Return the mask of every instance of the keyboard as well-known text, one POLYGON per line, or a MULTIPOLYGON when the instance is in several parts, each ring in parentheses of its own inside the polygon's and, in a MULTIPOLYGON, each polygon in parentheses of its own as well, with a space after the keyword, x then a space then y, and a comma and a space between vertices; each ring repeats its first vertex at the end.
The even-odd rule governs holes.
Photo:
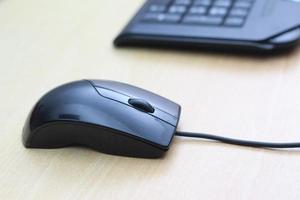
POLYGON ((180 49, 185 48, 218 50, 231 52, 235 51, 264 52, 268 52, 279 51, 293 47, 300 41, 300 0, 147 0, 113 42, 117 47, 126 46, 167 47, 180 49))
POLYGON ((245 23, 253 5, 255 0, 172 0, 168 2, 161 1, 163 2, 156 1, 148 6, 144 15, 141 20, 146 23, 154 23, 175 24, 190 25, 213 26, 242 27, 245 23))

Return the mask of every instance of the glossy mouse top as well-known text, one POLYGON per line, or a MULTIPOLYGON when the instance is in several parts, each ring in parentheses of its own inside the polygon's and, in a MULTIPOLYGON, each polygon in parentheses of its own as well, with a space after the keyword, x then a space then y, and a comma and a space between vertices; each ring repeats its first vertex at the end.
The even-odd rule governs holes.
POLYGON ((119 155, 136 157, 153 158, 162 156, 168 150, 176 130, 180 115, 180 106, 172 101, 148 91, 126 84, 113 81, 97 80, 83 80, 66 84, 56 88, 42 97, 34 107, 27 119, 23 132, 23 142, 26 147, 31 148, 57 148, 75 145, 84 145, 105 153, 119 155))

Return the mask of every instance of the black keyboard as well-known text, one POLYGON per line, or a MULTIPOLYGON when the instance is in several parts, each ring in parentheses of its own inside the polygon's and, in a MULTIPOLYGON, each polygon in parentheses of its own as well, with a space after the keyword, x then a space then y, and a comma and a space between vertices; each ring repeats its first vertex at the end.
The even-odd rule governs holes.
POLYGON ((187 48, 219 50, 225 50, 231 52, 236 50, 241 51, 268 52, 286 49, 295 46, 300 40, 300 0, 146 0, 146 2, 117 37, 113 43, 117 46, 150 46, 178 48, 178 49, 187 48))
POLYGON ((145 14, 142 19, 143 22, 152 23, 164 23, 188 25, 198 25, 219 26, 238 27, 242 27, 245 23, 245 22, 255 0, 170 0, 172 1, 164 3, 162 2, 157 3, 157 2, 150 4, 145 14))

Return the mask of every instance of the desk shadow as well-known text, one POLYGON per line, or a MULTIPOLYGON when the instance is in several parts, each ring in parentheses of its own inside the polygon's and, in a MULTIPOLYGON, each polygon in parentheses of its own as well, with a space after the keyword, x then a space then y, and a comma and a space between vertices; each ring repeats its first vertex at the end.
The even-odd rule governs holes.
POLYGON ((184 67, 184 69, 204 69, 235 73, 240 74, 257 74, 258 72, 269 73, 271 72, 278 73, 284 68, 284 70, 290 70, 297 66, 297 60, 295 59, 300 52, 300 46, 285 50, 284 51, 268 53, 258 53, 254 52, 250 53, 239 51, 220 50, 187 48, 178 49, 169 47, 161 47, 151 46, 147 47, 139 46, 113 47, 119 59, 131 57, 134 62, 141 51, 139 62, 143 61, 143 58, 148 64, 152 63, 154 67, 160 67, 164 65, 169 66, 173 64, 177 67, 184 67), (159 60, 159 65, 156 66, 157 60, 159 60), (148 61, 152 59, 156 59, 153 61, 148 61))
POLYGON ((124 49, 139 50, 156 51, 176 53, 191 54, 195 54, 224 56, 225 55, 231 57, 236 57, 248 59, 250 58, 253 59, 272 59, 276 57, 278 58, 287 56, 292 55, 300 48, 298 45, 291 46, 290 48, 278 50, 274 50, 269 52, 263 51, 248 50, 232 49, 225 49, 219 48, 221 49, 216 49, 213 47, 207 47, 203 48, 199 47, 183 46, 169 46, 165 45, 159 46, 154 44, 154 45, 148 44, 150 45, 144 46, 146 45, 140 45, 136 44, 138 45, 126 46, 128 45, 120 46, 115 46, 114 45, 115 49, 120 49, 120 50, 124 49))
MULTIPOLYGON (((106 180, 105 181, 105 187, 110 185, 115 188, 117 179, 118 184, 123 184, 130 180, 134 179, 139 182, 150 181, 154 181, 158 178, 163 176, 169 172, 175 161, 174 157, 165 155, 164 157, 156 159, 149 159, 125 157, 105 154, 83 146, 73 146, 69 147, 56 149, 26 149, 25 154, 27 161, 31 163, 31 167, 40 169, 44 167, 51 174, 51 178, 66 182, 70 181, 67 177, 71 177, 78 176, 79 180, 81 176, 81 173, 88 178, 93 179, 88 181, 95 181, 99 185, 104 184, 96 179, 100 181, 106 180), (62 177, 63 173, 66 178, 62 177), (115 177, 112 179, 109 177, 115 177), (103 178, 104 176, 108 178, 103 178)), ((72 179, 77 179, 76 177, 72 179)))

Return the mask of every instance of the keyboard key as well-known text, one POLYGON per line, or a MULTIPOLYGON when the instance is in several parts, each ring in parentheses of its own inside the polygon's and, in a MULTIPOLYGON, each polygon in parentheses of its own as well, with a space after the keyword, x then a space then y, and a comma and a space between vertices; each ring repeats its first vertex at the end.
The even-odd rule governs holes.
POLYGON ((245 17, 247 16, 248 12, 248 10, 240 8, 233 8, 230 12, 230 16, 245 17))
POLYGON ((234 7, 236 8, 239 7, 237 8, 242 8, 249 9, 251 7, 252 3, 251 1, 243 0, 236 0, 235 4, 234 2, 234 7))
POLYGON ((188 15, 183 19, 183 23, 190 24, 195 24, 212 25, 219 25, 221 24, 223 20, 222 17, 205 16, 198 16, 192 15, 188 15))
POLYGON ((195 0, 194 3, 194 5, 206 6, 210 6, 211 5, 213 1, 211 0, 195 0))
POLYGON ((232 0, 217 0, 214 2, 214 6, 227 7, 227 8, 231 6, 232 2, 232 0))
POLYGON ((191 5, 192 1, 193 0, 175 0, 174 3, 176 5, 183 5, 187 6, 191 5))
POLYGON ((204 6, 193 6, 195 7, 191 7, 189 11, 189 14, 199 15, 203 15, 207 13, 208 8, 204 6))
POLYGON ((174 1, 175 0, 151 0, 151 4, 162 5, 168 5, 174 1))
POLYGON ((171 23, 175 23, 179 22, 180 18, 181 20, 181 15, 175 14, 170 14, 154 13, 148 13, 144 16, 143 21, 150 22, 162 22, 171 23))
POLYGON ((209 12, 209 15, 216 16, 225 16, 227 13, 228 9, 223 7, 212 7, 209 12))
POLYGON ((164 5, 160 5, 154 4, 149 7, 149 12, 164 12, 166 10, 166 6, 164 5))
POLYGON ((228 17, 225 21, 224 25, 229 26, 242 26, 244 24, 244 20, 243 18, 235 17, 228 17))
POLYGON ((186 6, 177 5, 173 5, 172 7, 171 5, 168 12, 171 13, 176 14, 179 13, 177 14, 182 14, 186 12, 186 6))

